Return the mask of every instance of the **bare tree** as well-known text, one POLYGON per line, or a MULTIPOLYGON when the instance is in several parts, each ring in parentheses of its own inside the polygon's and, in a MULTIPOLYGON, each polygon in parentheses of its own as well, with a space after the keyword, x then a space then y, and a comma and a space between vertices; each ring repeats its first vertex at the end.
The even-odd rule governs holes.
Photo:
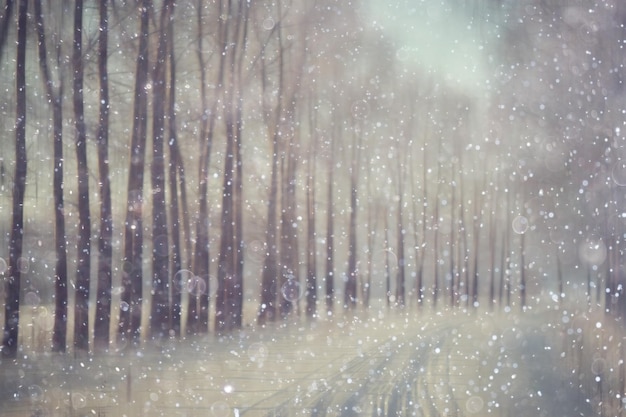
POLYGON ((87 139, 84 110, 83 87, 83 67, 82 44, 83 22, 83 0, 76 0, 74 11, 74 35, 72 59, 73 73, 72 83, 73 89, 74 120, 76 133, 75 144, 77 162, 78 198, 78 210, 79 220, 78 229, 77 258, 74 325, 74 344, 76 350, 89 351, 89 304, 91 261, 91 224, 89 200, 89 174, 87 162, 87 139))
POLYGON ((358 273, 357 266, 357 221, 356 223, 358 208, 358 181, 360 162, 361 139, 357 128, 351 147, 351 163, 349 175, 350 181, 350 205, 349 218, 348 241, 348 261, 344 294, 344 308, 352 310, 356 308, 357 298, 357 277, 358 273))
POLYGON ((4 7, 0 11, 0 62, 2 59, 3 53, 7 38, 8 29, 12 20, 13 0, 6 0, 4 7))
POLYGON ((55 231, 55 253, 56 257, 55 268, 55 307, 54 324, 52 340, 52 352, 62 352, 66 351, 68 300, 67 277, 67 252, 63 188, 63 76, 62 72, 64 68, 60 61, 60 43, 57 41, 56 54, 56 65, 58 69, 58 88, 54 88, 55 82, 52 77, 47 50, 46 32, 44 22, 44 14, 41 4, 41 0, 35 0, 34 3, 40 67, 43 79, 47 100, 51 104, 53 116, 53 157, 54 161, 53 184, 55 231))
POLYGON ((315 318, 317 315, 317 267, 316 234, 316 218, 315 211, 316 195, 315 190, 317 145, 318 141, 317 134, 317 124, 315 112, 312 105, 309 108, 309 122, 311 133, 311 141, 309 147, 309 159, 307 168, 306 185, 307 229, 306 251, 307 255, 306 270, 306 314, 308 318, 315 318))
POLYGON ((146 85, 148 81, 149 19, 152 5, 150 0, 142 0, 140 11, 140 28, 135 79, 130 164, 128 179, 124 239, 124 263, 122 281, 123 288, 118 333, 121 342, 133 341, 138 344, 140 335, 143 283, 142 265, 143 261, 143 197, 147 127, 147 92, 146 85))
MULTIPOLYGON (((177 273, 182 269, 181 245, 180 238, 181 234, 180 225, 181 220, 179 198, 178 179, 180 179, 180 194, 185 196, 185 185, 183 161, 179 151, 176 118, 176 58, 174 52, 174 19, 170 18, 168 24, 168 35, 169 41, 168 47, 169 71, 169 90, 167 116, 168 120, 168 147, 170 155, 169 175, 170 203, 171 233, 172 242, 171 247, 172 254, 170 270, 174 273, 171 285, 171 299, 169 316, 170 322, 169 326, 176 337, 181 335, 181 319, 182 303, 181 290, 186 283, 182 283, 182 274, 177 273)), ((184 203, 183 210, 187 207, 184 203)))
POLYGON ((169 330, 169 292, 170 288, 169 275, 169 241, 165 189, 165 155, 164 151, 165 129, 165 111, 167 84, 166 79, 166 74, 168 51, 168 32, 169 22, 174 11, 174 0, 164 0, 159 21, 157 54, 153 70, 153 94, 152 157, 151 174, 152 196, 152 295, 150 322, 150 333, 152 338, 157 339, 167 337, 169 330))
MULTIPOLYGON (((209 216, 208 195, 209 171, 213 141, 219 104, 223 89, 226 58, 222 53, 218 53, 218 66, 216 80, 216 87, 211 109, 208 104, 206 87, 207 81, 207 65, 204 49, 205 27, 203 20, 204 0, 199 0, 197 7, 197 43, 197 55, 200 71, 200 91, 202 110, 202 114, 200 130, 200 157, 198 175, 198 216, 196 220, 196 238, 194 250, 193 272, 199 280, 203 280, 207 285, 191 286, 196 290, 190 293, 187 321, 187 333, 204 333, 208 331, 209 321, 209 301, 210 285, 209 274, 210 262, 209 239, 209 216)), ((221 51, 225 48, 224 31, 225 22, 221 18, 217 23, 218 44, 221 51)))
POLYGON ((13 189, 12 224, 9 245, 9 271, 10 275, 6 281, 5 320, 2 348, 2 356, 13 358, 17 357, 18 345, 20 294, 20 287, 22 272, 20 265, 22 255, 24 220, 24 198, 26 186, 27 164, 26 141, 26 55, 28 0, 20 0, 18 14, 18 29, 16 67, 16 109, 15 132, 16 137, 15 150, 15 171, 13 189))
POLYGON ((113 227, 108 147, 109 137, 109 87, 107 63, 108 51, 108 0, 100 0, 98 4, 99 8, 99 25, 98 68, 100 88, 99 107, 99 122, 97 136, 97 145, 99 177, 100 217, 100 227, 98 239, 98 265, 96 309, 96 316, 94 326, 94 346, 96 350, 103 350, 108 348, 110 338, 109 331, 111 315, 112 259, 112 242, 113 227))

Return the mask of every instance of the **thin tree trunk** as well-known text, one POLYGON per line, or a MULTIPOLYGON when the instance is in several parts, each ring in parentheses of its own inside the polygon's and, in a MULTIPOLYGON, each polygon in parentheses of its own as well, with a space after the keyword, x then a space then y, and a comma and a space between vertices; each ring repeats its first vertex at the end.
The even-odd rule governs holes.
POLYGON ((22 272, 18 265, 22 256, 24 221, 23 209, 27 170, 26 137, 26 74, 25 69, 26 59, 27 25, 27 0, 20 0, 18 15, 18 28, 16 70, 16 112, 15 133, 16 137, 15 156, 15 169, 12 202, 12 225, 9 246, 9 276, 6 282, 5 318, 2 351, 3 356, 11 358, 17 357, 18 345, 20 293, 20 285, 22 272))
POLYGON ((358 182, 359 168, 360 140, 356 139, 353 142, 352 163, 350 170, 350 207, 348 237, 348 262, 346 274, 347 278, 345 285, 344 296, 344 308, 351 310, 356 309, 357 299, 357 242, 357 223, 356 225, 358 206, 358 182))
POLYGON ((388 219, 388 215, 385 215, 385 221, 384 225, 385 235, 385 286, 386 303, 388 310, 391 306, 391 301, 392 297, 391 288, 391 267, 389 255, 390 251, 389 244, 389 234, 388 219))
POLYGON ((307 221, 307 242, 306 289, 306 315, 309 319, 313 319, 317 317, 317 262, 316 239, 316 221, 315 210, 316 196, 315 189, 317 150, 318 141, 317 132, 317 118, 312 101, 309 104, 309 126, 311 133, 311 141, 309 147, 309 158, 307 170, 306 189, 307 221))
POLYGON ((244 90, 242 71, 247 50, 248 40, 249 3, 240 0, 239 5, 239 11, 240 17, 238 22, 241 32, 239 43, 241 46, 238 50, 239 53, 236 65, 237 70, 235 81, 236 100, 235 105, 235 185, 234 189, 235 193, 234 205, 235 215, 235 243, 237 246, 235 272, 235 289, 234 324, 235 328, 239 328, 243 325, 244 257, 245 244, 243 236, 243 161, 242 153, 243 137, 243 128, 244 90))
POLYGON ((111 316, 112 256, 112 209, 109 170, 108 140, 109 118, 109 98, 107 60, 108 52, 108 25, 107 0, 99 0, 100 33, 99 37, 98 64, 100 88, 100 104, 99 109, 100 117, 97 138, 99 177, 100 217, 100 228, 98 240, 98 268, 96 314, 94 329, 94 347, 98 350, 104 350, 108 348, 110 338, 109 331, 111 316))
POLYGON ((439 228, 439 217, 440 203, 439 198, 441 186, 441 177, 440 179, 441 166, 439 163, 438 168, 436 200, 433 218, 434 232, 434 240, 433 244, 434 256, 434 264, 433 287, 433 292, 432 296, 433 300, 433 309, 436 311, 439 297, 440 277, 440 273, 439 258, 440 254, 439 249, 439 237, 440 233, 439 228))
MULTIPOLYGON (((173 18, 168 21, 168 36, 170 41, 168 47, 169 62, 170 66, 169 77, 168 120, 168 146, 170 155, 169 176, 169 182, 171 198, 170 202, 171 232, 172 239, 171 250, 172 254, 171 261, 171 268, 173 280, 171 287, 171 299, 169 315, 170 323, 169 327, 177 338, 181 335, 181 290, 186 283, 181 282, 182 274, 178 273, 182 268, 181 246, 180 239, 181 234, 180 225, 180 212, 178 182, 178 174, 183 173, 182 166, 182 160, 179 152, 176 117, 176 61, 174 51, 174 31, 173 18)), ((181 187, 185 186, 183 181, 181 187)))
POLYGON ((334 206, 333 202, 334 194, 334 167, 335 163, 334 146, 334 141, 330 138, 330 157, 328 170, 327 185, 326 223, 326 249, 325 282, 325 298, 327 315, 331 316, 334 311, 334 206))
POLYGON ((74 344, 76 350, 83 351, 89 351, 89 302, 91 261, 90 257, 91 251, 91 226, 89 196, 89 173, 87 163, 87 140, 84 116, 83 85, 82 36, 83 24, 83 0, 76 0, 74 12, 74 36, 72 61, 73 65, 73 97, 76 137, 75 143, 77 163, 79 228, 78 235, 75 303, 74 344))
POLYGON ((397 260, 398 266, 396 286, 396 302, 399 307, 405 307, 405 259, 404 236, 403 203, 403 194, 404 190, 403 186, 402 169, 403 165, 401 163, 398 167, 399 172, 398 176, 399 188, 399 195, 397 208, 398 212, 397 229, 397 260))
POLYGON ((6 0, 4 6, 1 11, 0 16, 0 63, 2 58, 5 44, 6 44, 8 29, 12 21, 12 17, 13 4, 14 4, 13 0, 6 0))

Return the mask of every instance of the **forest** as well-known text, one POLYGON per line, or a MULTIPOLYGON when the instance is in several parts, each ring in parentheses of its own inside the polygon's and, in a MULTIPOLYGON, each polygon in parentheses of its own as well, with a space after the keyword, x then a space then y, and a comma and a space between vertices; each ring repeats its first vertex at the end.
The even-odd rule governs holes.
POLYGON ((358 313, 377 303, 418 316, 425 310, 523 311, 547 304, 588 303, 619 319, 626 313, 624 282, 626 155, 626 3, 621 1, 491 0, 438 1, 306 0, 95 0, 5 0, 0 10, 0 269, 3 279, 3 356, 16 358, 25 327, 24 311, 33 311, 49 323, 51 352, 103 352, 160 340, 212 333, 223 335, 243 327, 299 319, 306 321, 358 313))

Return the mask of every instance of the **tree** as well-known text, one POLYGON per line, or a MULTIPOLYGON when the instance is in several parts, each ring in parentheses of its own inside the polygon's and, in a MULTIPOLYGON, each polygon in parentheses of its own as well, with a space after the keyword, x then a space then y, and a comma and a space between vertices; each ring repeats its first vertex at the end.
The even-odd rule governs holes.
POLYGON ((227 60, 228 74, 225 78, 226 87, 224 91, 224 118, 226 137, 226 147, 222 191, 222 217, 221 221, 222 231, 218 261, 218 288, 216 299, 215 329, 219 332, 229 331, 241 327, 243 304, 243 281, 242 198, 242 174, 243 162, 241 158, 243 95, 241 81, 241 73, 242 57, 245 52, 247 40, 247 27, 246 22, 248 5, 243 1, 234 2, 228 1, 227 12, 234 20, 224 28, 224 45, 234 45, 224 49, 227 60))
POLYGON ((152 5, 150 0, 142 0, 140 11, 140 22, 139 45, 137 54, 135 79, 130 164, 128 175, 127 198, 124 234, 124 261, 122 281, 123 288, 118 331, 118 337, 122 344, 132 340, 135 344, 139 343, 140 333, 143 284, 142 264, 143 260, 143 196, 147 126, 147 91, 145 87, 148 80, 149 20, 152 5))
POLYGON ((358 182, 360 162, 361 139, 360 130, 353 126, 355 136, 351 146, 351 162, 349 174, 350 182, 350 203, 349 218, 348 241, 348 261, 344 294, 344 308, 351 310, 356 309, 357 297, 357 277, 358 273, 357 266, 357 221, 356 223, 358 208, 358 182))
POLYGON ((325 276, 325 300, 327 315, 332 315, 334 311, 334 233, 334 207, 333 203, 334 185, 335 146, 334 148, 335 138, 329 139, 329 147, 330 147, 328 168, 327 185, 326 223, 326 253, 325 276))
MULTIPOLYGON (((210 109, 207 100, 207 69, 208 63, 205 58, 204 45, 205 33, 203 29, 206 25, 203 21, 202 11, 205 7, 203 0, 199 0, 197 7, 197 56, 200 73, 200 95, 202 110, 199 135, 199 153, 200 157, 198 171, 198 216, 196 220, 196 236, 193 260, 193 271, 197 278, 199 285, 191 285, 192 291, 189 296, 186 332, 189 334, 204 333, 208 331, 209 323, 209 302, 210 282, 209 278, 210 262, 209 239, 209 216, 208 197, 209 171, 213 141, 219 104, 223 87, 224 73, 226 60, 224 54, 217 54, 219 58, 216 80, 216 87, 212 105, 210 109)), ((224 45, 222 39, 224 21, 220 19, 217 23, 218 43, 224 45)))
POLYGON ((83 89, 83 67, 82 44, 83 20, 83 0, 76 0, 74 11, 74 35, 72 59, 73 73, 72 83, 73 87, 73 100, 76 136, 75 137, 75 145, 77 162, 78 198, 78 214, 79 218, 78 229, 77 258, 75 304, 74 345, 76 350, 83 351, 89 351, 89 301, 91 262, 90 258, 91 252, 91 224, 89 202, 89 174, 87 162, 87 139, 84 110, 83 89))
POLYGON ((308 151, 309 153, 309 160, 307 168, 306 183, 307 230, 306 251, 307 256, 306 265, 306 316, 310 319, 316 318, 317 314, 317 261, 316 238, 316 218, 315 211, 316 195, 315 191, 317 150, 318 143, 317 122, 317 115, 313 104, 309 102, 309 125, 311 138, 308 151))
POLYGON ((12 223, 9 245, 9 276, 6 282, 5 318, 2 350, 3 357, 16 358, 18 350, 19 315, 20 299, 20 287, 22 272, 20 265, 22 261, 24 218, 24 198, 26 187, 27 165, 26 138, 26 55, 28 0, 20 0, 18 14, 18 29, 16 67, 16 108, 15 131, 16 138, 15 149, 15 171, 13 188, 12 223))
POLYGON ((151 168, 152 204, 152 297, 150 321, 150 334, 153 339, 161 339, 168 336, 169 316, 170 309, 169 304, 169 241, 165 191, 165 162, 164 145, 165 129, 166 79, 166 74, 168 50, 168 32, 169 22, 174 11, 174 0, 165 0, 160 16, 157 53, 153 71, 152 163, 151 168))
POLYGON ((97 145, 99 176, 100 218, 100 224, 98 240, 98 265, 96 305, 96 316, 94 324, 94 346, 96 350, 104 350, 108 348, 110 339, 109 330, 111 317, 112 249, 113 222, 112 215, 111 190, 109 174, 108 134, 109 130, 109 88, 107 63, 108 49, 108 0, 100 0, 98 4, 99 8, 99 20, 98 69, 100 87, 99 108, 99 120, 97 136, 97 145))
POLYGON ((1 61, 3 54, 4 47, 6 43, 7 35, 9 26, 12 20, 13 0, 6 0, 3 8, 0 12, 0 61, 1 61))
MULTIPOLYGON (((170 18, 168 25, 168 37, 170 41, 168 46, 169 74, 168 121, 168 146, 170 154, 169 177, 169 183, 171 198, 170 208, 172 245, 171 270, 174 274, 171 294, 170 329, 174 331, 174 336, 180 336, 181 324, 182 299, 180 290, 186 283, 182 282, 182 274, 178 273, 182 268, 180 234, 180 209, 179 200, 178 179, 180 179, 180 196, 185 196, 185 184, 184 165, 179 151, 176 118, 176 58, 174 52, 174 20, 170 18)), ((186 209, 186 198, 180 198, 184 201, 182 207, 186 209)))
POLYGON ((54 239, 56 260, 55 265, 55 308, 52 347, 52 352, 65 352, 67 343, 67 323, 68 301, 67 276, 67 250, 64 206, 63 183, 63 83, 63 66, 60 61, 60 43, 57 43, 56 52, 56 65, 58 69, 58 88, 54 88, 55 82, 52 78, 47 50, 46 32, 44 22, 44 13, 41 6, 41 0, 35 0, 34 3, 40 68, 42 75, 47 99, 52 108, 53 116, 53 157, 54 161, 53 184, 55 231, 54 239))

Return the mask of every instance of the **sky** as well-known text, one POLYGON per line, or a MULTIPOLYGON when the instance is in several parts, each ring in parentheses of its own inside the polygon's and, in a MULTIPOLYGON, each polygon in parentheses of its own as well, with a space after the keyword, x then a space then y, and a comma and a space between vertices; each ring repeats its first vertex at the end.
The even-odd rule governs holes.
POLYGON ((368 17, 372 25, 378 26, 397 46, 397 59, 409 66, 415 66, 422 71, 436 74, 451 87, 459 88, 467 94, 484 96, 485 88, 490 76, 489 71, 491 61, 489 39, 497 35, 488 21, 491 17, 484 11, 477 12, 481 19, 473 19, 469 12, 462 7, 449 5, 447 0, 436 1, 428 0, 387 0, 369 2, 368 17))

